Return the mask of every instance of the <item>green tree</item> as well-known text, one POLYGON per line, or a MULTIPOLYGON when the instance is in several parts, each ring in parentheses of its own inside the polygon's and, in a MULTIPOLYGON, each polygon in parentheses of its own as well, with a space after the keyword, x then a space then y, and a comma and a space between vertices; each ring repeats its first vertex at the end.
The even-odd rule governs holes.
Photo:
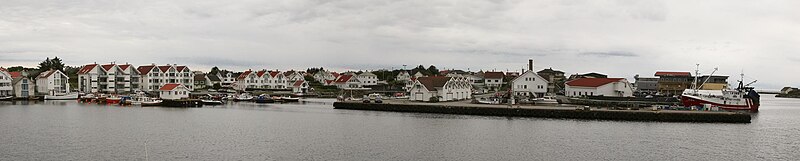
POLYGON ((430 75, 439 75, 440 73, 440 72, 434 65, 430 65, 432 66, 429 66, 427 70, 430 75))
POLYGON ((40 71, 44 71, 48 70, 52 68, 52 62, 48 56, 47 59, 42 62, 40 62, 38 68, 40 71))
POLYGON ((217 75, 215 74, 219 73, 220 70, 219 69, 217 66, 216 66, 212 67, 212 68, 209 73, 211 75, 217 75))
POLYGON ((60 58, 56 57, 52 59, 51 58, 49 65, 50 63, 50 69, 56 69, 54 70, 64 71, 65 65, 60 58))

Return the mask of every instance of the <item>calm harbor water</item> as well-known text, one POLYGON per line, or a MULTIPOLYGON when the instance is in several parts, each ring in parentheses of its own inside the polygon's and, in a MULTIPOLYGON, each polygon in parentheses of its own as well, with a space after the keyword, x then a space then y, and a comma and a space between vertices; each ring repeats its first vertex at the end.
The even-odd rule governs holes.
POLYGON ((800 157, 800 99, 774 98, 774 95, 763 95, 761 111, 750 124, 683 123, 608 121, 474 116, 343 110, 334 110, 330 99, 310 99, 304 104, 265 104, 241 103, 190 109, 106 106, 78 104, 74 101, 16 102, 0 102, 0 160, 146 160, 269 160, 795 160, 800 157))

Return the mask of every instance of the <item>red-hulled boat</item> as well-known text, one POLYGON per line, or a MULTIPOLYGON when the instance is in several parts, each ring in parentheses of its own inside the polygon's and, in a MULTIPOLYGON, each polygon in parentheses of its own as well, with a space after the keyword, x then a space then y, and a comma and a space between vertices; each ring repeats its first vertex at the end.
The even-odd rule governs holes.
POLYGON ((747 111, 755 113, 757 112, 760 105, 760 97, 758 93, 752 89, 754 88, 747 86, 756 82, 754 81, 744 86, 741 79, 739 85, 736 89, 708 90, 688 89, 684 91, 681 97, 681 101, 684 106, 702 106, 709 105, 723 110, 732 111, 747 111))

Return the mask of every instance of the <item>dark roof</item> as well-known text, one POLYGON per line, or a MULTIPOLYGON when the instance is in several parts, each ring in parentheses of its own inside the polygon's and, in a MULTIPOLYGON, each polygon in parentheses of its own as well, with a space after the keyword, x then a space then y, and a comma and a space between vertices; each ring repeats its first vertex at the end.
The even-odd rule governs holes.
POLYGON ((78 74, 85 74, 92 70, 93 69, 98 65, 96 64, 90 64, 83 66, 78 72, 78 74))
POLYGON ((338 78, 337 78, 335 82, 338 83, 344 83, 348 81, 352 78, 353 75, 342 75, 338 78))
POLYGON ((428 91, 436 91, 436 90, 437 87, 441 88, 442 87, 451 79, 450 77, 438 76, 434 76, 430 77, 422 77, 417 79, 420 83, 424 85, 428 91))
POLYGON ((661 71, 657 71, 655 74, 655 76, 690 76, 692 75, 688 72, 669 72, 661 71))
POLYGON ((249 71, 245 71, 237 77, 237 80, 240 80, 245 78, 253 71, 247 70, 249 71))
POLYGON ((108 71, 116 65, 114 64, 104 64, 106 65, 101 65, 104 70, 107 71, 108 71))
POLYGON ((216 75, 210 74, 208 75, 207 76, 210 81, 221 81, 221 79, 216 75))
POLYGON ((149 73, 155 66, 153 65, 148 65, 144 66, 139 66, 137 69, 141 75, 145 75, 149 73))
POLYGON ((39 78, 44 78, 48 77, 56 72, 58 70, 54 70, 52 69, 41 73, 39 76, 39 78))
POLYGON ((610 83, 619 81, 625 78, 580 78, 567 82, 566 83, 566 84, 571 86, 590 87, 597 87, 610 83))
POLYGON ((194 79, 194 81, 204 81, 206 80, 205 77, 206 74, 195 74, 194 79))
POLYGON ((504 73, 502 72, 485 72, 483 76, 484 76, 485 79, 500 79, 504 77, 504 73))
POLYGON ((296 82, 292 85, 295 87, 299 87, 305 82, 302 80, 297 80, 299 81, 294 81, 296 82))
POLYGON ((559 73, 564 74, 564 72, 556 70, 551 69, 553 68, 547 68, 549 69, 544 69, 537 72, 538 73, 559 73))

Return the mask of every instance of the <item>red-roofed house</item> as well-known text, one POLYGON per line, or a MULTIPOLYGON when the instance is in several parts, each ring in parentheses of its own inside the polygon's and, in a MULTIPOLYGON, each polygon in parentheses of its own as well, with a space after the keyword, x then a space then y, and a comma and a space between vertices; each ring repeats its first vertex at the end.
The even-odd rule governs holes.
MULTIPOLYGON (((140 70, 135 69, 131 64, 106 64, 102 65, 94 64, 87 64, 80 68, 78 72, 78 91, 88 93, 93 93, 97 92, 104 93, 132 93, 140 89, 141 80, 140 74, 140 70)), ((143 70, 147 72, 148 70, 143 70)))
POLYGON ((438 97, 438 101, 450 101, 471 99, 472 90, 472 86, 468 80, 464 77, 456 77, 434 76, 429 77, 425 77, 417 78, 409 91, 410 95, 410 100, 419 101, 431 101, 431 97, 438 97))
POLYGON ((235 85, 235 89, 237 90, 244 91, 248 88, 257 88, 259 80, 256 72, 253 72, 252 70, 248 70, 243 72, 237 77, 235 85))
POLYGON ((12 80, 13 78, 11 74, 4 68, 0 68, 0 97, 12 96, 13 94, 12 80))
POLYGON ((292 89, 293 93, 297 93, 304 94, 308 93, 309 86, 307 82, 303 80, 297 80, 296 82, 295 80, 292 86, 292 89))
POLYGON ((359 80, 354 77, 354 75, 341 75, 332 83, 335 85, 339 88, 341 89, 352 88, 361 88, 363 87, 359 80))
POLYGON ((483 75, 485 83, 484 81, 484 83, 486 87, 489 91, 496 91, 504 84, 504 80, 505 74, 502 72, 485 72, 483 75))
POLYGON ((32 80, 28 78, 28 74, 27 71, 22 70, 24 71, 18 72, 9 72, 10 76, 11 74, 12 80, 13 96, 20 98, 26 98, 30 96, 33 96, 35 91, 35 82, 32 80))
POLYGON ((577 78, 579 79, 572 80, 565 83, 565 95, 570 97, 589 96, 601 96, 624 97, 632 97, 633 89, 629 82, 624 78, 577 78))
POLYGON ((160 98, 163 99, 173 100, 189 98, 190 90, 185 86, 181 84, 175 83, 169 83, 165 84, 161 87, 159 89, 160 98))
POLYGON ((140 73, 141 81, 140 87, 143 91, 158 92, 161 87, 166 84, 180 84, 186 87, 190 91, 194 90, 194 73, 188 67, 184 66, 179 66, 175 64, 169 64, 161 66, 158 66, 155 64, 140 66, 136 69, 140 73))

